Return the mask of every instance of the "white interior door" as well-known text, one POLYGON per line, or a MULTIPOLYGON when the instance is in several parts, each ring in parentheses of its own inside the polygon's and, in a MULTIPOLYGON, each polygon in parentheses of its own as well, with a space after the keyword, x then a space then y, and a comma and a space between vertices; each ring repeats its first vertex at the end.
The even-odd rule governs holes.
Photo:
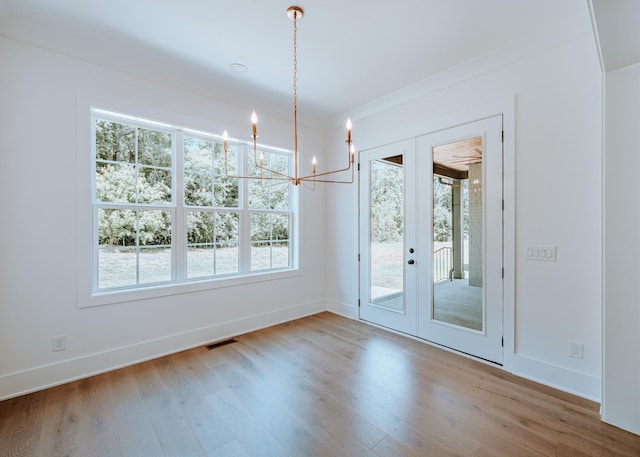
POLYGON ((413 139, 362 152, 360 158, 360 319, 413 335, 417 335, 417 296, 415 259, 416 247, 415 191, 415 141, 413 139))
POLYGON ((502 116, 495 116, 418 138, 418 184, 419 216, 418 225, 420 257, 418 264, 418 299, 419 325, 418 336, 442 345, 498 363, 502 363, 503 311, 503 185, 502 116))

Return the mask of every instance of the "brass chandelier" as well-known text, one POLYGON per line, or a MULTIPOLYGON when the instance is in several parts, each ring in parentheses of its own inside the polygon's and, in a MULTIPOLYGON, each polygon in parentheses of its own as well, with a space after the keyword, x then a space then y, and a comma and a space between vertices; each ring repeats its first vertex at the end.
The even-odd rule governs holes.
POLYGON ((228 174, 228 134, 226 129, 223 134, 223 140, 226 176, 231 178, 252 179, 277 181, 273 184, 284 183, 290 183, 296 186, 302 184, 307 187, 315 188, 315 182, 352 184, 354 180, 355 147, 351 138, 352 121, 348 119, 346 124, 347 132, 347 164, 343 168, 317 173, 317 160, 315 155, 312 160, 311 174, 300 176, 299 167, 298 135, 297 114, 297 21, 301 20, 304 13, 301 7, 292 6, 287 9, 287 15, 293 22, 293 106, 294 136, 294 155, 293 176, 270 168, 264 165, 264 155, 257 152, 257 116, 254 110, 251 116, 253 146, 254 154, 253 161, 260 175, 247 175, 239 176, 228 174), (342 179, 332 179, 333 174, 350 172, 350 178, 342 179))

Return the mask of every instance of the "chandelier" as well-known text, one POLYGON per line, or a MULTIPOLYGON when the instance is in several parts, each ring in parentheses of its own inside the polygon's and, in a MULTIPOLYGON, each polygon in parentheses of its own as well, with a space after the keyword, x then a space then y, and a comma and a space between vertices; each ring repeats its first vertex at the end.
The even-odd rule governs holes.
POLYGON ((252 179, 276 181, 274 185, 280 182, 296 185, 304 184, 306 187, 315 188, 315 182, 336 183, 353 183, 354 177, 355 147, 351 138, 352 121, 348 119, 346 124, 347 132, 347 164, 342 168, 329 171, 317 172, 317 158, 313 156, 311 167, 311 173, 306 175, 300 175, 299 168, 298 133, 297 116, 297 21, 301 20, 304 13, 301 7, 292 6, 287 9, 287 15, 293 22, 293 110, 294 136, 293 175, 269 168, 264 163, 264 153, 257 154, 257 116, 254 110, 251 116, 253 147, 254 154, 253 160, 259 175, 253 175, 235 176, 228 173, 228 134, 226 129, 223 134, 223 140, 225 163, 225 173, 227 177, 233 178, 252 179), (350 178, 334 179, 334 175, 341 173, 347 175, 350 170, 350 178))

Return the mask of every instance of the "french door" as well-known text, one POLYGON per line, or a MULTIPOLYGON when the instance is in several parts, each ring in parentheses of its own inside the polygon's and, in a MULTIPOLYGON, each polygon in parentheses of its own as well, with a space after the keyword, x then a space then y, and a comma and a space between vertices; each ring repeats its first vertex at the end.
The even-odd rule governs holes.
POLYGON ((407 197, 412 195, 415 188, 415 141, 413 139, 369 150, 361 156, 360 181, 360 244, 360 318, 381 325, 412 335, 417 335, 418 326, 417 303, 417 278, 415 264, 416 244, 416 208, 412 206, 415 199, 407 197))
POLYGON ((367 321, 434 342, 441 345, 498 363, 502 363, 502 321, 503 299, 502 268, 503 253, 502 188, 502 116, 496 116, 393 144, 362 152, 360 178, 360 318, 367 321))

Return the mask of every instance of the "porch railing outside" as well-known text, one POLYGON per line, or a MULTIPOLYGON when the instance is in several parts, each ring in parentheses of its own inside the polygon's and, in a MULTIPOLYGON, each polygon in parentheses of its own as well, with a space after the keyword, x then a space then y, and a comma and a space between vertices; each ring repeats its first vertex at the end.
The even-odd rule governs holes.
POLYGON ((434 268, 434 280, 435 282, 448 279, 452 281, 453 263, 453 249, 450 247, 443 247, 433 252, 434 260, 433 264, 434 268))

